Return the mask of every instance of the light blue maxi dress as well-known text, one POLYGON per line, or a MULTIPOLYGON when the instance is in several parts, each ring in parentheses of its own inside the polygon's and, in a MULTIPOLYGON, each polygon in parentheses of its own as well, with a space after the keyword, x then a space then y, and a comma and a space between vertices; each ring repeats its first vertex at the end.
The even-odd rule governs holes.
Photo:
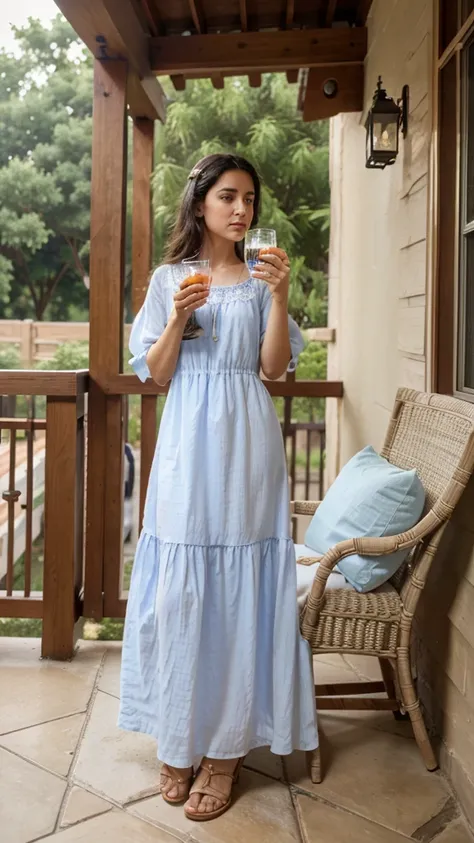
MULTIPOLYGON (((316 748, 318 740, 309 644, 300 637, 297 612, 295 551, 290 535, 288 480, 281 429, 270 397, 259 377, 259 355, 271 302, 268 286, 252 278, 236 286, 211 288, 208 303, 195 314, 205 331, 204 336, 183 342, 164 410, 148 488, 144 520, 133 567, 123 643, 119 727, 152 735, 158 740, 158 757, 176 767, 196 766, 204 755, 218 759, 241 757, 257 746, 267 745, 275 755, 316 748)), ((149 377, 145 354, 163 331, 173 306, 175 282, 171 265, 155 270, 144 305, 133 324, 130 341, 133 368, 142 381, 149 377)), ((289 368, 294 368, 303 343, 299 329, 290 317, 292 360, 289 368)))

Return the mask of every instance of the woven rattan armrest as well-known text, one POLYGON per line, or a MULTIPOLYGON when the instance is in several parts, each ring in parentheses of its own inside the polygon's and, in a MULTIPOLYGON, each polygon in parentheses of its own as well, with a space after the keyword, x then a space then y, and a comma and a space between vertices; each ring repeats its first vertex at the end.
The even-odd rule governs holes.
POLYGON ((362 556, 380 556, 392 554, 398 550, 410 550, 421 540, 432 533, 443 521, 442 513, 437 513, 437 505, 414 527, 403 533, 395 536, 354 538, 340 542, 331 548, 319 561, 306 606, 304 611, 306 624, 316 625, 323 601, 328 578, 333 569, 340 561, 348 556, 355 554, 362 556))
POLYGON ((290 505, 290 511, 292 515, 312 515, 315 513, 321 502, 322 501, 292 501, 290 505))

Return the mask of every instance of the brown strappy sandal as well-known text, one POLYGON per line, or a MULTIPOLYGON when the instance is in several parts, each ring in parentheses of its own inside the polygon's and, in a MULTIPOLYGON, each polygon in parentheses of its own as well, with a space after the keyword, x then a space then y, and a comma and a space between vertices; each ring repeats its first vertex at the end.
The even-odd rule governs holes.
POLYGON ((184 812, 188 819, 196 821, 206 821, 214 819, 220 816, 228 810, 231 805, 232 799, 232 789, 229 794, 224 793, 212 785, 212 778, 219 775, 228 777, 232 779, 233 784, 238 782, 241 767, 246 757, 242 757, 238 761, 234 770, 230 772, 217 769, 210 762, 208 765, 202 764, 199 768, 195 781, 189 792, 189 796, 195 793, 205 796, 210 796, 224 803, 221 807, 213 811, 205 812, 190 812, 185 808, 184 812), (199 781, 201 777, 205 779, 201 785, 199 781))
POLYGON ((168 804, 181 804, 188 800, 190 789, 190 784, 182 794, 180 786, 190 783, 193 778, 193 770, 188 778, 183 778, 177 774, 176 769, 166 764, 163 764, 161 769, 160 774, 171 780, 172 784, 170 790, 174 784, 178 785, 179 794, 174 797, 170 797, 161 789, 161 796, 168 804))

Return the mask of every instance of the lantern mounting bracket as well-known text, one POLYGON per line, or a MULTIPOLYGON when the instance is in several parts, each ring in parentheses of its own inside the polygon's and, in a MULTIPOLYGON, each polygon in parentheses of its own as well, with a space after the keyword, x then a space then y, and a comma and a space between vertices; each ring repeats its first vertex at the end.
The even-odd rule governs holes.
POLYGON ((400 108, 401 115, 400 116, 400 124, 403 137, 406 138, 408 130, 408 123, 409 101, 409 85, 405 84, 402 89, 402 93, 401 97, 397 101, 397 103, 400 108))

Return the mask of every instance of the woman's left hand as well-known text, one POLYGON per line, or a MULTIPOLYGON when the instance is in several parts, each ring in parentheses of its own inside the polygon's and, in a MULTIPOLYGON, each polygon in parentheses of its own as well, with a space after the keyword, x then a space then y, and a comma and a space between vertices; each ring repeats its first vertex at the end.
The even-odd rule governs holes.
POLYGON ((267 283, 273 298, 277 302, 286 304, 288 301, 290 270, 289 258, 284 250, 274 247, 271 252, 263 250, 260 252, 259 261, 256 265, 252 273, 253 277, 260 279, 267 283))

